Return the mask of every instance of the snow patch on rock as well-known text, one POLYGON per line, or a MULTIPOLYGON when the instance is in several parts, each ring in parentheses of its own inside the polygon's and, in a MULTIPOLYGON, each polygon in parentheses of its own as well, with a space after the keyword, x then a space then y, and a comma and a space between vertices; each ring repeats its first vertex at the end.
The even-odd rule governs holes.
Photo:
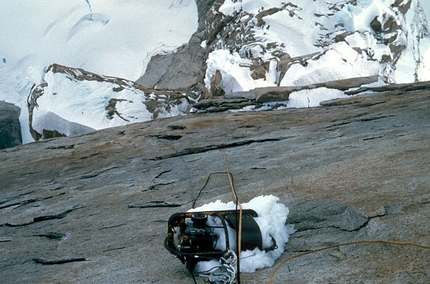
MULTIPOLYGON (((240 263, 241 272, 253 272, 257 269, 271 267, 284 251, 284 244, 288 242, 289 236, 294 232, 293 225, 286 224, 289 209, 284 204, 278 203, 279 198, 272 195, 265 195, 256 197, 246 203, 242 204, 243 209, 252 209, 257 212, 258 216, 254 218, 260 228, 262 234, 263 248, 272 246, 272 236, 278 246, 275 250, 267 252, 261 251, 257 248, 253 250, 248 250, 241 253, 241 265, 240 263)), ((234 210, 237 206, 232 202, 224 203, 219 200, 214 202, 206 204, 191 210, 188 212, 223 210, 234 210)), ((197 271, 205 271, 220 263, 213 261, 211 262, 199 262, 196 267, 197 271)), ((229 242, 234 250, 236 247, 236 234, 229 234, 229 242)), ((221 238, 218 243, 225 243, 221 238)))

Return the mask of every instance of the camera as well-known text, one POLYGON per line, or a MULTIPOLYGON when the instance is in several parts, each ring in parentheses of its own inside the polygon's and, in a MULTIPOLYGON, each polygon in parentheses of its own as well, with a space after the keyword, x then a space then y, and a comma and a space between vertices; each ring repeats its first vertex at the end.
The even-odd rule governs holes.
POLYGON ((179 241, 179 245, 178 250, 184 252, 208 252, 213 251, 216 243, 217 238, 212 229, 205 225, 208 219, 208 216, 202 213, 198 212, 193 214, 191 218, 192 222, 188 222, 186 228, 184 232, 178 236, 179 241))

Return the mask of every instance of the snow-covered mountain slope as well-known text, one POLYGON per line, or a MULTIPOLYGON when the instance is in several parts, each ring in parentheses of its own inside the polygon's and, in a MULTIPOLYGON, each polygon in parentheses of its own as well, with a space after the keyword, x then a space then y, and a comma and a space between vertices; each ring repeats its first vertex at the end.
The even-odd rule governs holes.
POLYGON ((92 72, 136 80, 143 72, 145 61, 149 59, 153 52, 172 51, 181 45, 187 42, 191 35, 197 28, 197 9, 193 0, 158 0, 155 6, 152 0, 128 1, 102 0, 82 0, 56 1, 44 0, 23 2, 2 0, 0 35, 0 56, 3 61, 1 65, 2 73, 14 70, 23 72, 22 76, 26 76, 26 69, 33 65, 41 65, 45 67, 53 63, 74 67, 83 68, 92 72))
MULTIPOLYGON (((28 128, 28 114, 26 102, 32 86, 42 84, 48 66, 55 63, 76 68, 82 68, 91 72, 135 80, 144 72, 147 63, 152 55, 165 52, 170 52, 188 41, 191 35, 197 28, 197 8, 194 0, 158 0, 155 5, 152 0, 128 1, 104 0, 82 0, 52 1, 48 0, 30 1, 11 1, 1 0, 0 18, 2 22, 0 26, 0 99, 18 105, 21 109, 21 123, 24 143, 33 141, 28 128)), ((47 105, 51 107, 49 111, 71 123, 81 123, 81 117, 77 121, 69 115, 74 105, 68 106, 69 102, 74 104, 78 96, 88 110, 83 108, 80 112, 89 113, 100 105, 95 114, 101 113, 107 105, 101 105, 99 100, 91 101, 87 91, 77 92, 87 88, 83 86, 72 86, 73 82, 68 82, 68 87, 56 86, 64 91, 47 105), (75 97, 71 101, 68 97, 75 97)), ((92 123, 85 125, 91 128, 98 129, 119 124, 110 121, 96 125, 92 123)), ((93 82, 92 90, 104 90, 107 84, 93 82)), ((85 123, 101 121, 95 117, 87 119, 85 123)), ((39 103, 41 113, 47 99, 39 103)), ((52 117, 48 121, 52 124, 57 124, 52 117)), ((58 84, 67 82, 56 78, 58 84)), ((58 129, 62 134, 68 131, 58 129)), ((82 80, 74 82, 82 85, 82 80)))
POLYGON ((44 74, 42 83, 33 86, 27 100, 29 115, 29 125, 32 138, 36 140, 58 136, 68 136, 76 134, 130 123, 146 121, 159 117, 168 117, 187 113, 190 108, 191 99, 179 93, 148 89, 130 80, 100 75, 80 69, 55 64, 48 67, 44 74))
POLYGON ((307 0, 286 2, 278 0, 264 1, 245 0, 241 1, 226 0, 219 9, 213 11, 217 20, 209 28, 211 36, 206 43, 212 51, 209 55, 205 79, 206 87, 210 90, 215 85, 226 93, 240 91, 263 86, 284 86, 305 85, 340 79, 364 76, 379 75, 387 83, 399 83, 430 80, 430 43, 428 23, 423 7, 418 0, 337 1, 307 0))
MULTIPOLYGON (((246 91, 258 87, 285 86, 300 86, 342 79, 379 75, 381 84, 412 82, 430 80, 430 37, 427 19, 430 13, 430 3, 419 0, 332 0, 295 0, 288 2, 277 0, 186 0, 136 1, 94 0, 52 1, 43 0, 24 4, 12 1, 5 2, 0 12, 3 23, 0 27, 0 99, 21 106, 21 123, 24 143, 39 139, 44 132, 50 135, 71 135, 83 132, 187 112, 194 100, 204 97, 212 97, 239 91, 246 91), (199 85, 199 88, 175 88, 175 74, 185 86, 199 85), (139 82, 158 82, 140 85, 133 82, 139 78, 139 82), (171 90, 154 90, 165 85, 171 90), (140 80, 142 74, 152 80, 140 80)), ((289 107, 317 106, 321 100, 345 95, 342 91, 321 89, 291 93, 289 107)))

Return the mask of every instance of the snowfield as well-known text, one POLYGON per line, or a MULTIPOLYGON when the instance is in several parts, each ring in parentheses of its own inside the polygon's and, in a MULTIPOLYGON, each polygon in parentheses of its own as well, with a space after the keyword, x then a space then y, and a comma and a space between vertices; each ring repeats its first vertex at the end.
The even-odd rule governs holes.
POLYGON ((0 56, 3 61, 2 73, 10 70, 23 71, 25 76, 26 69, 33 65, 45 67, 53 63, 80 68, 93 72, 105 75, 114 76, 135 80, 144 72, 144 63, 153 53, 174 51, 178 46, 188 42, 191 35, 197 28, 197 8, 193 0, 159 0, 155 6, 151 0, 132 1, 98 0, 67 0, 51 1, 47 0, 33 1, 2 1, 0 35, 0 56), (91 3, 90 7, 87 2, 91 3))
MULTIPOLYGON (((10 1, 0 0, 2 7, 0 14, 2 21, 0 28, 0 99, 17 105, 21 108, 21 120, 23 143, 35 141, 29 132, 28 121, 27 98, 33 85, 42 83, 44 79, 44 72, 48 66, 54 63, 83 69, 99 74, 136 80, 142 75, 152 55, 173 51, 178 47, 186 43, 197 28, 197 6, 193 0, 159 0, 155 6, 152 0, 127 1, 105 0, 67 0, 51 1, 47 0, 33 1, 10 1)), ((41 103, 37 114, 41 117, 38 124, 43 128, 54 129, 60 124, 69 127, 81 129, 82 125, 91 129, 98 129, 125 124, 123 120, 106 120, 103 112, 110 94, 102 91, 107 89, 103 83, 86 86, 72 86, 64 80, 55 81, 56 77, 48 80, 57 85, 56 90, 61 88, 63 92, 61 96, 40 97, 44 100, 53 100, 46 105, 41 103), (93 112, 96 117, 82 116, 82 112, 89 114, 93 112), (63 118, 57 121, 52 117, 63 118), (69 124, 80 124, 75 127, 69 124), (85 109, 80 110, 78 104, 85 109)), ((146 108, 142 105, 136 112, 147 112, 146 108)), ((72 134, 74 129, 63 131, 72 134)), ((135 94, 128 100, 135 100, 135 94)), ((144 119, 151 120, 151 114, 144 119)), ((142 118, 146 115, 140 114, 142 118)))

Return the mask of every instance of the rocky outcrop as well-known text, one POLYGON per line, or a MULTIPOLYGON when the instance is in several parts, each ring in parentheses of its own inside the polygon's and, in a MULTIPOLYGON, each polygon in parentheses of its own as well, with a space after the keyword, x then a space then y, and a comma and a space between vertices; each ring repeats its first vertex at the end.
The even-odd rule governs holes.
POLYGON ((199 15, 199 27, 188 43, 171 54, 157 55, 152 58, 145 73, 137 82, 152 88, 170 89, 201 93, 203 99, 212 99, 232 92, 249 91, 248 87, 254 83, 264 87, 285 86, 305 86, 329 81, 371 76, 379 76, 387 83, 396 83, 396 66, 407 64, 400 59, 410 55, 415 59, 415 67, 407 66, 409 74, 400 74, 399 77, 408 77, 409 82, 429 80, 421 76, 422 60, 421 41, 429 36, 427 20, 420 4, 412 1, 398 1, 385 7, 379 7, 371 2, 359 5, 356 1, 329 3, 325 1, 305 1, 299 4, 288 2, 275 6, 261 7, 257 10, 248 5, 242 6, 237 5, 233 12, 221 9, 224 0, 210 1, 198 1, 199 15), (284 29, 277 27, 279 18, 284 18, 284 29), (364 16, 366 9, 375 13, 374 17, 364 16), (222 57, 221 63, 212 61, 211 57, 222 57), (243 86, 237 81, 245 80, 249 81, 243 86), (305 27, 306 31, 300 31, 299 26, 305 27), (227 51, 228 55, 219 51, 227 51), (224 62, 231 61, 231 65, 224 62))
MULTIPOLYGON (((373 92, 369 89, 362 95, 326 102, 319 108, 287 109, 283 111, 200 114, 192 114, 111 128, 78 136, 46 140, 0 151, 0 273, 3 283, 80 282, 103 283, 193 283, 187 269, 162 246, 167 233, 167 220, 174 213, 188 210, 198 197, 196 206, 216 200, 231 201, 232 197, 223 159, 225 153, 240 201, 246 202, 258 195, 273 194, 291 209, 286 223, 294 224, 296 230, 285 247, 286 251, 275 265, 288 257, 329 245, 366 239, 383 239, 429 245, 430 194, 429 159, 430 98, 428 88, 416 85, 407 85, 390 90, 373 92)), ((273 283, 425 283, 430 277, 428 248, 374 243, 365 243, 340 247, 303 256, 286 263, 277 270, 273 283)), ((274 268, 241 275, 242 283, 267 283, 274 268)))
MULTIPOLYGON (((306 90, 313 90, 321 88, 333 89, 343 91, 348 91, 347 94, 356 94, 368 89, 363 86, 377 82, 378 82, 378 76, 370 76, 366 77, 352 78, 326 82, 303 86, 275 87, 262 87, 253 89, 249 91, 234 92, 226 94, 210 99, 204 99, 193 104, 194 109, 200 112, 221 112, 229 110, 239 110, 251 106, 255 109, 261 108, 265 103, 272 102, 276 102, 281 103, 288 100, 291 93, 306 90)), ((386 88, 395 88, 398 86, 391 86, 388 85, 378 88, 382 90, 386 88)), ((430 86, 429 82, 424 82, 417 85, 430 86)), ((276 109, 277 105, 269 106, 276 109)))
POLYGON ((21 128, 19 119, 20 113, 20 108, 10 103, 7 103, 3 101, 0 101, 0 149, 3 149, 16 146, 22 144, 21 128))
MULTIPOLYGON (((194 112, 219 112, 233 110, 270 108, 274 109, 286 107, 291 94, 300 91, 305 91, 295 95, 303 97, 296 101, 309 100, 299 106, 316 106, 306 94, 317 88, 346 91, 350 94, 357 91, 347 89, 363 87, 378 80, 380 84, 395 82, 395 73, 403 72, 399 76, 407 82, 429 80, 421 43, 429 37, 427 20, 419 1, 396 1, 392 4, 368 1, 357 5, 357 1, 335 2, 303 0, 299 3, 265 3, 260 7, 239 1, 205 0, 196 2, 198 10, 198 28, 187 43, 171 53, 154 55, 141 78, 137 82, 93 73, 82 69, 54 64, 45 69, 42 82, 31 89, 28 100, 30 133, 34 140, 63 136, 70 136, 104 128, 194 112)), ((343 96, 343 92, 329 92, 330 97, 343 96)), ((293 101, 289 106, 296 106, 293 101)))
POLYGON ((187 92, 196 91, 200 93, 204 92, 203 78, 205 71, 205 63, 207 55, 209 51, 202 46, 202 42, 206 40, 207 36, 205 31, 207 22, 206 14, 209 14, 213 6, 218 6, 224 1, 214 0, 204 0, 196 2, 198 7, 198 22, 199 20, 198 30, 192 36, 188 44, 181 47, 174 53, 157 55, 152 57, 143 76, 138 79, 137 83, 157 89, 162 89, 179 90, 187 92))

